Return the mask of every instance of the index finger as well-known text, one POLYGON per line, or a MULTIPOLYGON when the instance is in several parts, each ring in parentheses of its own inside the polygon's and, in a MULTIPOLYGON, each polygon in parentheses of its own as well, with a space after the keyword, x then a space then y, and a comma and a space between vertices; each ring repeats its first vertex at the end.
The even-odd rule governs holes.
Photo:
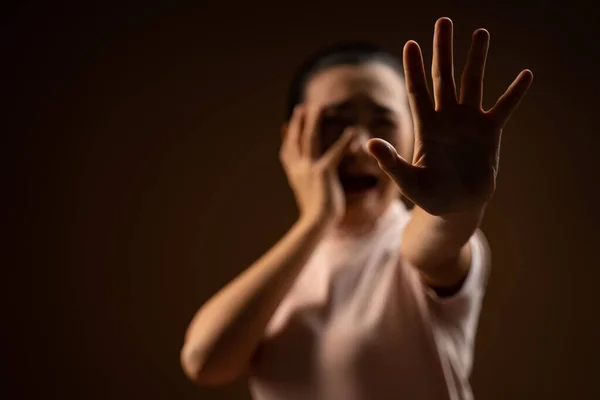
POLYGON ((283 140, 283 144, 282 148, 286 154, 292 155, 296 157, 300 155, 300 144, 301 133, 304 128, 305 116, 305 108, 301 105, 297 105, 294 109, 293 113, 289 121, 286 125, 283 140))
POLYGON ((422 119, 427 118, 429 114, 434 108, 428 87, 427 80, 425 73, 422 53, 418 44, 413 41, 408 41, 404 47, 403 58, 406 88, 412 115, 414 123, 418 125, 422 119))
POLYGON ((306 121, 303 132, 301 133, 302 137, 301 150, 302 155, 314 160, 318 158, 320 150, 320 139, 319 134, 323 112, 323 108, 315 105, 308 105, 306 109, 306 121))

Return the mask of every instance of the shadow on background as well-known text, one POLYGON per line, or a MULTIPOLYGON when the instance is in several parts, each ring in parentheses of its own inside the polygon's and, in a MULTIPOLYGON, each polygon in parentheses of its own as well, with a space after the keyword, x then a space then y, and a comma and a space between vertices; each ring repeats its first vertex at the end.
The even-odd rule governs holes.
POLYGON ((439 0, 401 8, 400 3, 359 5, 294 3, 239 8, 228 3, 206 2, 194 7, 132 8, 22 3, 2 15, 3 64, 2 91, 8 101, 6 144, 9 245, 5 260, 3 333, 15 394, 9 398, 103 399, 247 399, 245 384, 217 390, 198 389, 185 380, 177 361, 185 327, 200 304, 276 241, 293 222, 297 211, 276 157, 287 82, 302 59, 318 47, 343 39, 365 38, 383 45, 398 55, 407 39, 417 39, 430 63, 433 24, 440 15, 454 19, 457 69, 460 73, 473 29, 487 27, 492 37, 485 87, 485 107, 489 107, 522 68, 531 68, 536 78, 528 95, 504 132, 498 192, 482 225, 492 245, 494 268, 478 334, 473 384, 477 399, 591 399, 600 396, 595 370, 600 357, 596 319, 598 268, 597 148, 598 77, 591 12, 582 8, 499 6, 483 2, 474 7, 450 7, 439 0))

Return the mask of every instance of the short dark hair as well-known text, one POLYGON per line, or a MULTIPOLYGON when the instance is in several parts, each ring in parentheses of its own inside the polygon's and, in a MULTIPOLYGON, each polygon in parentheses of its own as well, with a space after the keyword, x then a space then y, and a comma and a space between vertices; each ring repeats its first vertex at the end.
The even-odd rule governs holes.
POLYGON ((288 93, 286 111, 286 120, 289 120, 293 112, 294 108, 304 100, 304 93, 307 84, 314 75, 319 72, 332 67, 344 65, 358 65, 370 62, 380 62, 392 68, 402 77, 404 76, 402 62, 395 56, 377 45, 367 42, 344 42, 323 48, 311 56, 302 64, 293 77, 288 93))

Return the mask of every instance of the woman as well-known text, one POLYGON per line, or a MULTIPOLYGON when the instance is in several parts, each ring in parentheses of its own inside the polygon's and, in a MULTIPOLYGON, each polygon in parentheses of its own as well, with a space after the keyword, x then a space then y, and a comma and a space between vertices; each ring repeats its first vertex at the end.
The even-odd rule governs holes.
POLYGON ((469 380, 477 322, 489 272, 489 250, 478 228, 486 206, 495 190, 501 130, 533 81, 531 71, 524 70, 490 111, 481 110, 482 82, 490 34, 483 28, 475 32, 457 97, 453 71, 452 22, 446 17, 435 22, 433 66, 433 97, 429 92, 420 47, 410 40, 403 52, 404 75, 394 57, 374 47, 359 45, 340 46, 320 53, 301 69, 292 86, 289 119, 284 125, 280 157, 300 210, 300 217, 285 236, 270 250, 200 308, 189 327, 181 357, 184 370, 190 378, 201 385, 220 385, 248 375, 255 400, 312 399, 346 400, 361 399, 471 399, 469 380), (414 207, 409 211, 399 199, 401 193, 414 207))

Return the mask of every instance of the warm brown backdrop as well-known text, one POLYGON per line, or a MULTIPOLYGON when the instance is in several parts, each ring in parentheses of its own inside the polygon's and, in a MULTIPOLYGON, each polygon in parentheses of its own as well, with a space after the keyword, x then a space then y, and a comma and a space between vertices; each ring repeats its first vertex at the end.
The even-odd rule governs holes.
POLYGON ((461 65, 473 29, 488 27, 492 38, 486 84, 486 103, 488 107, 523 67, 534 70, 535 83, 504 135, 499 190, 483 225, 493 248, 494 270, 480 325, 473 382, 477 399, 600 399, 597 375, 600 352, 596 288, 600 272, 597 254, 598 239, 597 150, 598 75, 596 30, 591 10, 578 7, 479 4, 474 6, 435 6, 451 2, 437 1, 357 4, 290 2, 276 6, 208 2, 184 8, 71 5, 24 2, 2 13, 2 94, 8 105, 4 140, 9 244, 4 267, 3 365, 11 369, 12 399, 247 399, 244 385, 218 390, 197 389, 184 379, 177 360, 185 326, 200 303, 276 241, 294 220, 296 209, 277 160, 278 135, 286 84, 298 62, 317 47, 344 38, 370 38, 399 54, 406 39, 417 39, 430 59, 432 29, 435 18, 445 15, 455 20, 458 69, 461 65))

